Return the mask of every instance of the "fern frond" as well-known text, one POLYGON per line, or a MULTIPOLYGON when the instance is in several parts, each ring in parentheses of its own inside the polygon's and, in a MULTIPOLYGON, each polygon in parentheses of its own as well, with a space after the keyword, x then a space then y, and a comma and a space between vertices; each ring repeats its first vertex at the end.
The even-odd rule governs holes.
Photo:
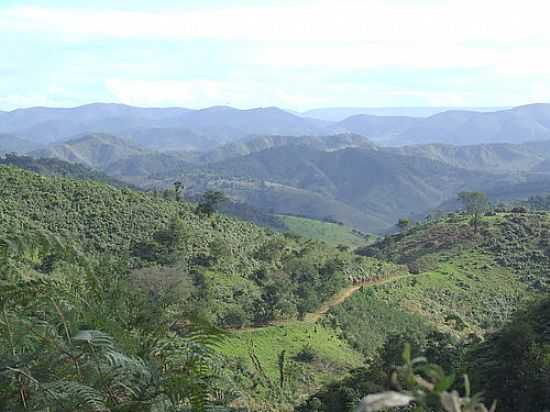
POLYGON ((107 350, 114 350, 114 342, 112 337, 100 331, 96 330, 81 330, 72 338, 74 342, 81 343, 85 343, 93 347, 102 349, 107 350))
POLYGON ((106 412, 110 411, 101 392, 94 388, 74 381, 61 380, 51 383, 43 384, 42 387, 46 395, 51 401, 56 402, 68 403, 75 404, 75 406, 81 406, 85 405, 91 410, 95 412, 106 412))

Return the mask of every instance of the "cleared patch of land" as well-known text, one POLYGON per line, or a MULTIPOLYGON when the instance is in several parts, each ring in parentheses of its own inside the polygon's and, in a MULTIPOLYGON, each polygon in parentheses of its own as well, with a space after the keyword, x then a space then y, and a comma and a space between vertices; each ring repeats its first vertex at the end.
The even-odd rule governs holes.
POLYGON ((357 247, 364 246, 376 240, 376 236, 371 234, 362 234, 347 226, 335 223, 300 217, 285 215, 278 215, 283 221, 288 228, 289 232, 310 239, 323 241, 331 245, 343 245, 351 247, 357 247))

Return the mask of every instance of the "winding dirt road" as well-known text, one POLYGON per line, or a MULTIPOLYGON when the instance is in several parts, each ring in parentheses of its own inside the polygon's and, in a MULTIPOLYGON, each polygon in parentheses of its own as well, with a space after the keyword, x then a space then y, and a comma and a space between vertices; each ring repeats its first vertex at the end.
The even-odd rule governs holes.
MULTIPOLYGON (((348 299, 356 292, 362 289, 383 284, 418 275, 407 274, 383 279, 377 279, 350 286, 343 289, 326 301, 314 312, 306 314, 303 320, 304 322, 315 323, 328 313, 332 308, 343 303, 348 299)), ((271 326, 282 326, 290 321, 281 320, 279 321, 275 321, 265 325, 255 326, 249 326, 244 328, 234 329, 240 331, 251 331, 260 329, 271 326)))

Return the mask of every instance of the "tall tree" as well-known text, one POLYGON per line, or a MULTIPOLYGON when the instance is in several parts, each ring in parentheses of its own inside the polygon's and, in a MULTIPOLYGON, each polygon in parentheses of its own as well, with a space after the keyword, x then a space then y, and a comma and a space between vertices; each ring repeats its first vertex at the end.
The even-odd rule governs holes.
POLYGON ((397 225, 401 232, 406 232, 409 227, 411 223, 411 220, 408 218, 401 218, 400 220, 399 218, 397 225))
POLYGON ((474 233, 478 233, 481 217, 485 211, 487 211, 489 207, 489 202, 485 193, 479 192, 461 192, 458 194, 458 198, 462 203, 466 212, 472 216, 471 223, 474 228, 474 233))
POLYGON ((219 191, 215 191, 209 190, 203 194, 199 203, 196 210, 198 214, 205 214, 209 217, 216 211, 216 207, 228 200, 224 193, 219 191))
POLYGON ((183 185, 182 182, 178 181, 177 181, 175 182, 174 183, 175 197, 176 201, 179 201, 181 198, 181 190, 183 189, 183 185))

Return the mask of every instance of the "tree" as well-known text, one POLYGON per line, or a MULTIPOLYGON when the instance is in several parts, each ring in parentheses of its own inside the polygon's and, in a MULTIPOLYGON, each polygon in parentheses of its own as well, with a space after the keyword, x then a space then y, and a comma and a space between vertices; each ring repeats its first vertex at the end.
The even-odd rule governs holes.
POLYGON ((197 214, 205 214, 209 217, 216 211, 216 207, 228 200, 224 193, 219 191, 215 191, 209 190, 203 194, 199 203, 196 210, 197 214))
POLYGON ((180 181, 176 181, 175 183, 174 181, 175 199, 177 201, 179 201, 181 197, 180 195, 181 191, 184 187, 182 183, 180 181))
POLYGON ((406 232, 411 223, 410 219, 408 218, 401 218, 400 220, 399 218, 397 225, 401 232, 406 232))
POLYGON ((474 228, 474 233, 478 233, 479 226, 482 214, 489 208, 489 203, 487 197, 485 193, 479 192, 461 192, 458 194, 458 198, 463 204, 465 211, 472 216, 471 223, 474 228))

